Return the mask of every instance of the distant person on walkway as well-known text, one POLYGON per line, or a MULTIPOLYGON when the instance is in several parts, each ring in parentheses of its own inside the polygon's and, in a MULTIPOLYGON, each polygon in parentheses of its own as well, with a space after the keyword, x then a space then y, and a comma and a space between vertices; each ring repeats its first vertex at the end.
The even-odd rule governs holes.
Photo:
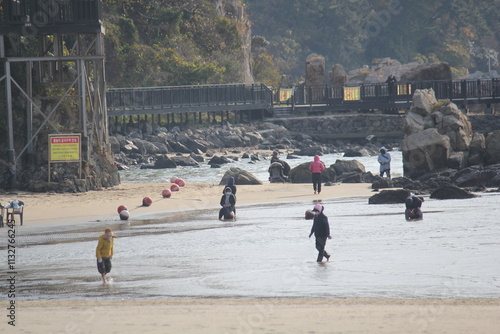
POLYGON ((317 262, 322 262, 324 256, 329 262, 330 255, 325 250, 326 243, 327 239, 331 239, 330 233, 330 229, 328 219, 324 214, 324 207, 320 204, 316 204, 312 211, 315 215, 309 238, 314 234, 316 239, 316 248, 318 252, 317 262))
POLYGON ((107 283, 106 275, 110 272, 112 267, 111 262, 113 254, 114 242, 114 234, 110 228, 106 228, 104 233, 99 236, 99 240, 96 249, 97 267, 98 271, 101 275, 104 283, 107 283))
POLYGON ((378 156, 378 161, 380 165, 380 176, 383 177, 385 173, 389 179, 391 179, 390 170, 391 155, 388 153, 385 147, 381 147, 380 149, 380 153, 378 156))
POLYGON ((318 193, 319 195, 321 192, 321 185, 322 181, 321 174, 326 168, 324 164, 320 159, 321 158, 317 155, 314 156, 314 161, 310 163, 309 168, 309 169, 312 173, 312 182, 313 186, 314 194, 318 193))
POLYGON ((388 85, 388 92, 390 100, 394 101, 395 100, 396 92, 396 86, 397 80, 393 74, 390 74, 387 79, 386 82, 388 85))
POLYGON ((225 192, 222 196, 220 202, 220 204, 222 207, 219 212, 219 219, 222 219, 224 216, 224 219, 234 219, 234 217, 236 212, 235 207, 236 199, 234 195, 232 192, 230 187, 226 187, 225 192))
POLYGON ((229 187, 231 190, 233 195, 236 195, 236 191, 237 191, 235 184, 235 180, 232 176, 228 178, 228 182, 224 188, 223 192, 221 193, 225 194, 225 189, 229 187))
POLYGON ((423 214, 421 208, 423 200, 424 201, 423 197, 419 197, 412 195, 411 195, 406 198, 405 203, 406 206, 405 215, 406 220, 421 219, 423 219, 423 214))

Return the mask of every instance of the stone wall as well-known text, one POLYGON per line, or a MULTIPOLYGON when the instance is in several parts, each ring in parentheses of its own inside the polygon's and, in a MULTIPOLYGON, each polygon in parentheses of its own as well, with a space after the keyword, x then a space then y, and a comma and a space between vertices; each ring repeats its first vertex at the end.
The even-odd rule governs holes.
POLYGON ((381 138, 392 139, 401 139, 404 137, 402 125, 405 115, 381 115, 357 114, 355 115, 323 116, 319 117, 308 117, 281 119, 273 120, 273 123, 283 126, 290 131, 309 135, 319 141, 324 141, 340 139, 351 140, 363 139, 370 135, 381 138))
POLYGON ((500 115, 474 115, 468 114, 467 116, 472 125, 472 130, 475 132, 479 132, 485 134, 493 131, 500 130, 500 115))
MULTIPOLYGON (((404 138, 403 127, 403 121, 406 114, 396 115, 368 114, 356 114, 354 115, 322 116, 316 117, 303 117, 280 119, 276 119, 272 121, 275 124, 283 126, 293 132, 307 134, 320 141, 337 140, 352 140, 363 139, 370 135, 373 135, 379 138, 401 140, 404 138)), ((472 125, 473 131, 485 134, 496 130, 500 130, 500 115, 467 115, 472 125)))

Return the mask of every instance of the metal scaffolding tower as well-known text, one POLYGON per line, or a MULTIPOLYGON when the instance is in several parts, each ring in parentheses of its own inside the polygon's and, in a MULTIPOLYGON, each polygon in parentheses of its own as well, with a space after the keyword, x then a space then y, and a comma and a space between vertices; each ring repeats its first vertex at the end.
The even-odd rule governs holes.
POLYGON ((45 158, 37 156, 39 152, 36 144, 47 139, 47 131, 57 134, 70 132, 82 134, 82 159, 88 162, 93 149, 105 151, 108 147, 107 120, 105 95, 104 50, 103 40, 104 32, 101 17, 102 5, 101 0, 2 0, 0 4, 0 60, 3 64, 3 73, 0 72, 0 84, 5 90, 6 98, 3 107, 6 113, 8 133, 8 146, 7 163, 12 172, 11 188, 16 186, 16 172, 22 162, 30 164, 45 158), (19 120, 25 124, 19 128, 19 120))

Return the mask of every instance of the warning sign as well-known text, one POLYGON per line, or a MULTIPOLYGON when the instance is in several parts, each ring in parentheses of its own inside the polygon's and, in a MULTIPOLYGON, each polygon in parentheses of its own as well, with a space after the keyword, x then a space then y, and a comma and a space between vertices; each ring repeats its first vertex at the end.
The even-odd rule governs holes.
POLYGON ((360 100, 360 87, 344 87, 344 101, 356 101, 360 100))
POLYGON ((49 162, 79 162, 80 160, 81 137, 80 134, 73 134, 69 135, 49 135, 49 162))

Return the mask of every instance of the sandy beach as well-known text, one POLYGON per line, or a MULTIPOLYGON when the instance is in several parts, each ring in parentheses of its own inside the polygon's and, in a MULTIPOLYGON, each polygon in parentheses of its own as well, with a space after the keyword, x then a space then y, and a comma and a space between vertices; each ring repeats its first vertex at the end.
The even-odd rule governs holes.
MULTIPOLYGON (((128 299, 56 300, 16 300, 15 327, 8 324, 8 301, 2 297, 0 333, 237 333, 497 333, 500 326, 500 298, 442 299, 326 298, 271 298, 253 299, 210 298, 128 299)), ((4 203, 13 199, 20 199, 26 203, 25 214, 25 228, 118 219, 116 208, 120 205, 126 205, 131 213, 131 218, 154 215, 161 212, 209 208, 217 208, 223 186, 212 184, 189 184, 167 200, 161 197, 161 192, 169 184, 125 183, 113 188, 75 194, 36 194, 20 192, 0 195, 0 202, 4 203), (146 196, 152 197, 154 203, 149 207, 141 207, 142 198, 146 196)), ((313 194, 311 185, 297 184, 266 184, 250 186, 238 186, 238 205, 258 203, 305 201, 338 197, 369 196, 373 194, 369 184, 339 184, 323 188, 321 196, 313 194)))

